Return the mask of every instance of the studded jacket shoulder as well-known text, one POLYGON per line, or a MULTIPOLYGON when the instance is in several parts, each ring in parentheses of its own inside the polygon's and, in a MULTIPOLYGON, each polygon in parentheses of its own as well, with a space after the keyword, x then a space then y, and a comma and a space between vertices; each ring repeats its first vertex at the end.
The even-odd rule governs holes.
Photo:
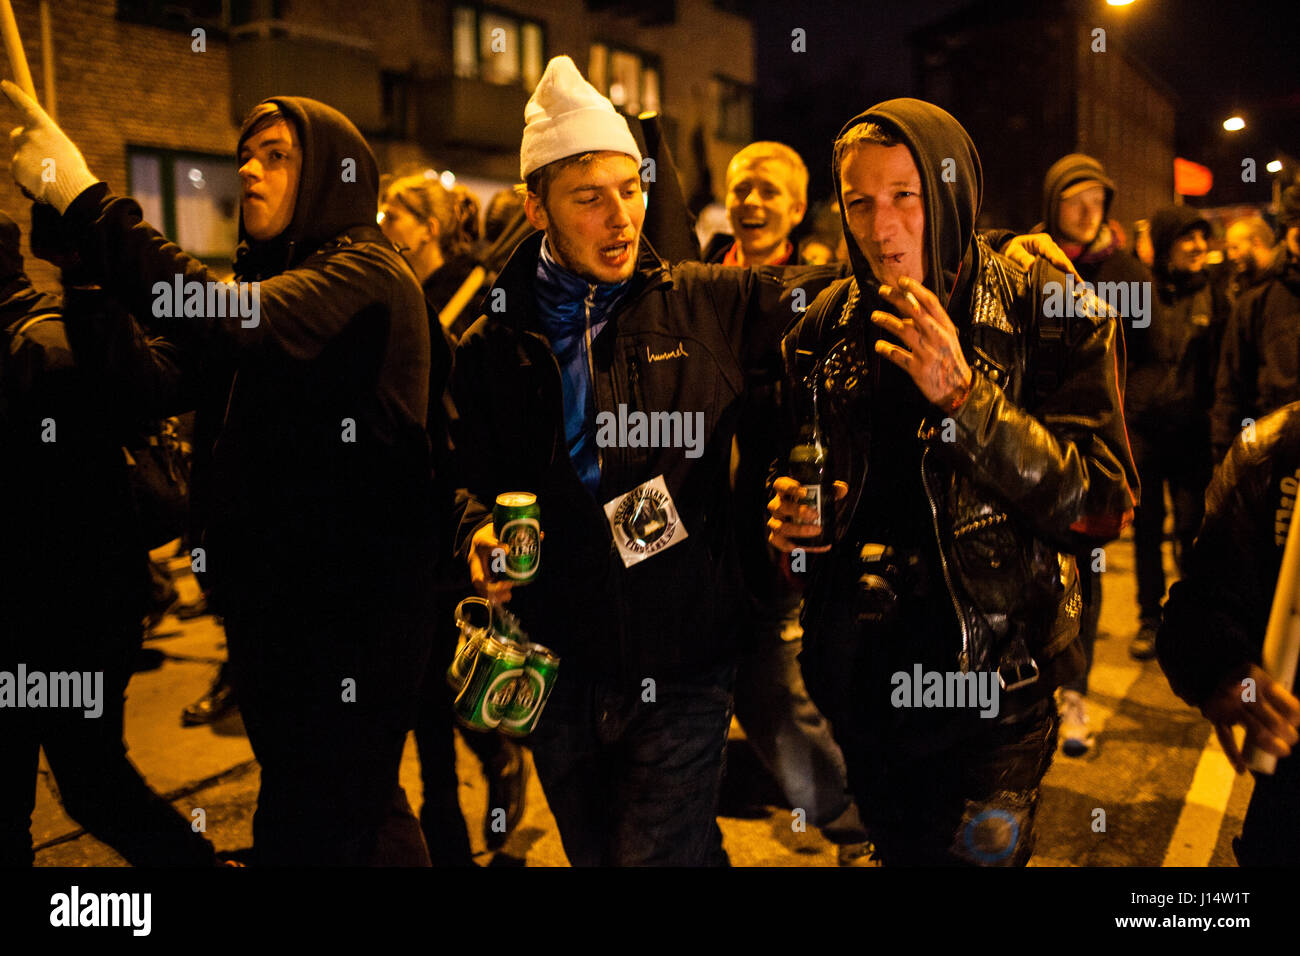
MULTIPOLYGON (((1079 286, 1063 311, 1044 307, 1067 287, 1064 274, 1040 259, 1028 272, 994 251, 979 236, 968 259, 974 270, 967 317, 954 316, 974 379, 969 398, 949 417, 936 408, 920 427, 922 481, 934 512, 944 573, 962 631, 953 653, 961 669, 1020 668, 1056 657, 1076 639, 1080 604, 1074 555, 1116 537, 1133 510, 1138 486, 1122 413, 1122 332, 1112 312, 1079 286)), ((862 501, 872 406, 872 381, 879 368, 869 342, 869 312, 883 306, 874 287, 862 288, 856 279, 846 279, 827 289, 788 332, 783 347, 788 373, 800 387, 819 375, 832 447, 849 451, 836 457, 836 473, 851 489, 838 519, 836 550, 856 547, 847 532, 862 501)))

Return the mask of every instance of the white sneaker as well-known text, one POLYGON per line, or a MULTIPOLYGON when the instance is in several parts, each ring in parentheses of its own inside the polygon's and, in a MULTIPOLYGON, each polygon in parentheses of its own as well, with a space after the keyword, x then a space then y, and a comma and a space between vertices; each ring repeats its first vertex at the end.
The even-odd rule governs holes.
POLYGON ((1067 756, 1081 757, 1087 754, 1095 744, 1095 739, 1088 725, 1089 721, 1084 696, 1077 691, 1065 690, 1063 694, 1060 710, 1061 719, 1060 734, 1063 741, 1063 751, 1067 756))

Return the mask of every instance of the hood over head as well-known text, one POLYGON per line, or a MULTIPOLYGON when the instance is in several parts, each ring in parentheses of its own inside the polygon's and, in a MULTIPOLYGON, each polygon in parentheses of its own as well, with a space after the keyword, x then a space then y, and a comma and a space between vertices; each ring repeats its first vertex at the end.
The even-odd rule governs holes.
MULTIPOLYGON (((908 147, 919 172, 925 216, 925 240, 928 257, 925 284, 946 304, 953 294, 961 268, 974 239, 975 224, 982 201, 982 169, 977 151, 967 132, 955 118, 939 107, 917 99, 901 98, 882 102, 853 118, 842 128, 837 139, 856 126, 873 121, 908 147)), ((838 170, 833 162, 833 176, 850 258, 859 286, 865 289, 880 285, 848 227, 838 170)))
POLYGON ((1213 234, 1209 222, 1197 209, 1183 205, 1165 207, 1155 213, 1150 222, 1150 237, 1153 247, 1155 268, 1161 271, 1168 271, 1168 262, 1173 243, 1181 236, 1197 227, 1203 229, 1207 239, 1213 234))
MULTIPOLYGON (((268 277, 295 266, 328 241, 351 228, 376 225, 379 178, 377 162, 365 138, 343 113, 317 100, 296 96, 273 96, 258 105, 274 104, 296 127, 304 157, 294 212, 289 226, 277 237, 264 241, 253 240, 246 234, 241 208, 235 273, 242 278, 268 277)), ((241 129, 236 154, 249 135, 260 113, 256 107, 246 118, 241 129)))
POLYGON ((1103 167, 1099 161, 1085 154, 1071 153, 1057 160, 1048 170, 1043 183, 1043 221, 1049 234, 1054 238, 1060 237, 1059 204, 1062 194, 1073 187, 1094 183, 1103 186, 1105 193, 1102 221, 1104 227, 1115 193, 1115 183, 1107 176, 1103 167))

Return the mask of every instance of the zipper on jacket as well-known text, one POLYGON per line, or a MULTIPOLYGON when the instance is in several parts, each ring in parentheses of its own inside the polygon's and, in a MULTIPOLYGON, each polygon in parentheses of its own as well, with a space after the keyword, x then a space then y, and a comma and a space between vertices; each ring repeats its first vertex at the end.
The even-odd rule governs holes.
MULTIPOLYGON (((567 456, 567 440, 564 436, 564 415, 562 391, 559 399, 557 420, 561 423, 553 436, 547 467, 553 467, 557 456, 557 443, 564 444, 567 456)), ((557 381, 562 378, 558 362, 546 339, 537 332, 525 331, 523 335, 530 336, 538 342, 549 359, 557 381)))
POLYGON ((958 619, 962 635, 962 648, 957 660, 962 674, 967 673, 969 669, 969 649, 968 626, 955 592, 943 547, 938 520, 937 505, 931 492, 925 469, 926 459, 931 448, 927 444, 923 451, 921 461, 921 479, 930 509, 944 579, 958 619))
POLYGON ((639 384, 639 358, 635 346, 627 351, 631 403, 636 410, 643 410, 644 404, 641 400, 639 384))

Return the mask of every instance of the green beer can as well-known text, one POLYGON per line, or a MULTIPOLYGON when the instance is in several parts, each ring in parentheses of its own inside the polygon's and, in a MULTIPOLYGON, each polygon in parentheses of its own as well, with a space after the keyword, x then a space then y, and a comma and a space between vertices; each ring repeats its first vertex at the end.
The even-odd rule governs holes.
POLYGON ((528 653, 523 647, 495 635, 484 635, 453 705, 455 716, 467 728, 483 731, 494 730, 500 723, 504 713, 515 693, 517 680, 523 675, 528 653))
POLYGON ((507 492, 498 495, 493 512, 493 523, 495 535, 505 549, 505 575, 517 584, 526 584, 534 578, 540 565, 540 508, 535 494, 527 492, 507 492))
POLYGON ((519 737, 527 736, 536 728, 543 708, 553 688, 560 661, 548 648, 538 644, 528 644, 528 656, 521 676, 517 679, 515 693, 501 718, 498 728, 504 734, 519 737))

